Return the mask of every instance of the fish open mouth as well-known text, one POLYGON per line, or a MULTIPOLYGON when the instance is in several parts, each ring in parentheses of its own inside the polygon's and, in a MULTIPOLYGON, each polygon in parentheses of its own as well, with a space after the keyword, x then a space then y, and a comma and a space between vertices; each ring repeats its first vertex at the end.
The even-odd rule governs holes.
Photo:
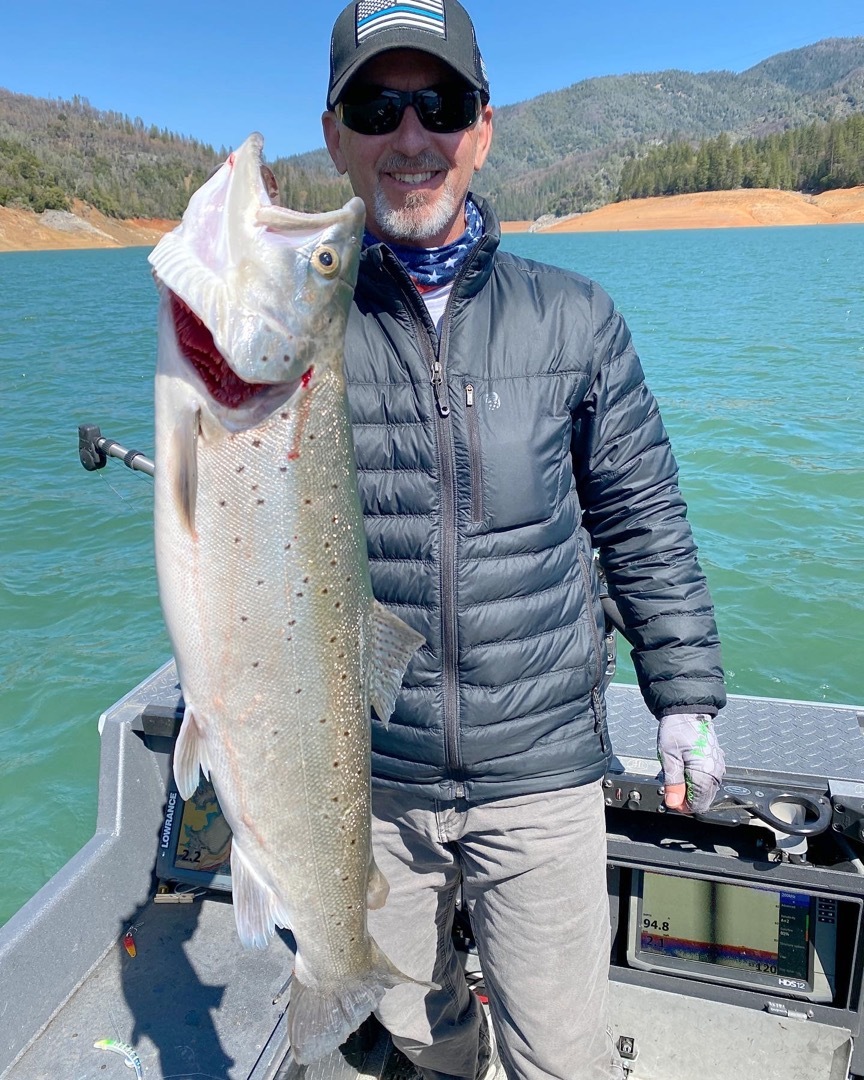
POLYGON ((183 355, 200 376, 212 398, 227 408, 238 409, 261 392, 273 389, 272 384, 246 382, 230 367, 215 345, 211 332, 192 310, 174 293, 169 291, 171 309, 178 345, 183 355))

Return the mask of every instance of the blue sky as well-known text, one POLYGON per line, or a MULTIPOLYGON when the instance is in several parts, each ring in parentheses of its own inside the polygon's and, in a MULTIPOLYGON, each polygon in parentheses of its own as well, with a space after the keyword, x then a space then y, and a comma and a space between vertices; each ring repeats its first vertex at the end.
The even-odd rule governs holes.
MULTIPOLYGON (((323 146, 319 121, 325 90, 330 27, 343 4, 338 0, 286 0, 269 6, 218 0, 139 4, 90 0, 43 0, 38 4, 7 3, 1 17, 0 87, 49 99, 83 95, 97 108, 114 110, 218 146, 236 146, 255 128, 264 134, 268 158, 323 146)), ((864 0, 618 0, 614 3, 578 0, 466 0, 489 71, 494 104, 509 104, 595 76, 671 68, 740 71, 773 54, 830 37, 864 36, 864 0)))

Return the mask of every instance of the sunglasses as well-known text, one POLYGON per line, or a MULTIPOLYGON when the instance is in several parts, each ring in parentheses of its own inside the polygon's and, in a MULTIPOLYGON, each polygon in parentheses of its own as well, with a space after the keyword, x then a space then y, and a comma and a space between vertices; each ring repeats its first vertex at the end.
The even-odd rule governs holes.
POLYGON ((465 130, 473 125, 481 113, 481 92, 453 85, 443 85, 415 91, 400 91, 378 86, 363 86, 351 89, 349 96, 338 103, 336 110, 338 118, 352 131, 365 135, 384 135, 396 131, 408 106, 413 107, 423 127, 429 132, 447 134, 465 130))

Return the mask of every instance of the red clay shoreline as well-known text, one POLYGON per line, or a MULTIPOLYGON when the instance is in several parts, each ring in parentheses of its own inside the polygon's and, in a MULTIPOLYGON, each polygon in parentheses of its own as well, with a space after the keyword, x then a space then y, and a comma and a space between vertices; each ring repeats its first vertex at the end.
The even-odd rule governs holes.
MULTIPOLYGON (((828 192, 815 196, 770 189, 744 189, 635 200, 609 204, 594 211, 549 222, 534 230, 545 233, 758 227, 864 223, 864 186, 828 192)), ((38 215, 30 211, 0 207, 0 252, 16 251, 153 246, 163 234, 173 228, 178 222, 160 219, 112 219, 77 201, 70 214, 38 215)), ((502 222, 502 231, 510 233, 530 231, 533 221, 502 222)))

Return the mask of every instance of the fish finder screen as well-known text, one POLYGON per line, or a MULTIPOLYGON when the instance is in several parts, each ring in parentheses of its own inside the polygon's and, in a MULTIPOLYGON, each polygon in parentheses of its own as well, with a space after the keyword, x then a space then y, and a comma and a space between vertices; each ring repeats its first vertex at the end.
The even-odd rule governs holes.
POLYGON ((644 959, 651 954, 676 960, 810 982, 811 898, 801 894, 695 879, 645 873, 643 877, 641 910, 638 915, 638 950, 644 959))

